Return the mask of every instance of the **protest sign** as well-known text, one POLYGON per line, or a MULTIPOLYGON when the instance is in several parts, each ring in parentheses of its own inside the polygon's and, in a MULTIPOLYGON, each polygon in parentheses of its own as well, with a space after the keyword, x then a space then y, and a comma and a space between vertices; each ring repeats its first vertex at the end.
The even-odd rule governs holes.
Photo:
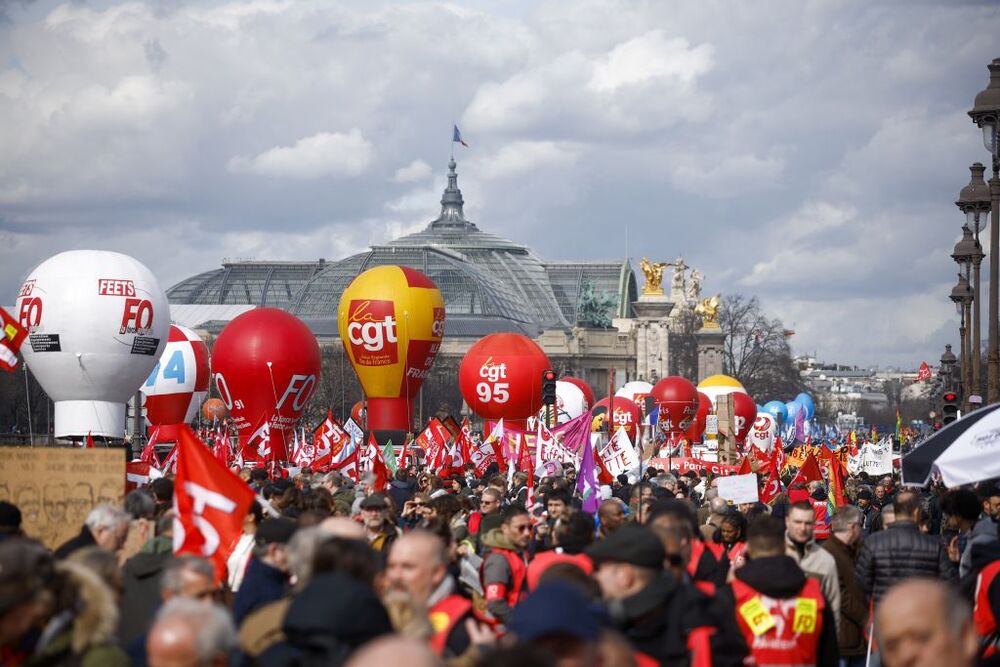
POLYGON ((36 448, 12 448, 0 448, 0 499, 15 503, 22 511, 22 528, 27 535, 41 541, 48 547, 54 549, 70 538, 77 535, 88 513, 98 503, 120 503, 125 487, 125 453, 122 449, 36 448))
POLYGON ((740 475, 733 475, 725 477, 721 477, 718 481, 718 492, 720 497, 735 504, 750 503, 759 501, 757 475, 754 473, 740 475))

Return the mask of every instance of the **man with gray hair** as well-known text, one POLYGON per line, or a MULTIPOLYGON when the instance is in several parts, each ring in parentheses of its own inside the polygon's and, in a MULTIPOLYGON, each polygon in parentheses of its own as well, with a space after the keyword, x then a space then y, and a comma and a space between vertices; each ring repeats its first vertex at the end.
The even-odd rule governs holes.
POLYGON ((836 564, 840 594, 838 641, 843 667, 853 667, 864 665, 867 648, 865 634, 868 612, 864 594, 856 578, 855 565, 862 539, 864 515, 857 506, 845 505, 836 509, 831 521, 831 537, 820 547, 832 555, 836 564))
POLYGON ((175 598, 166 603, 161 609, 149 634, 147 645, 148 666, 153 667, 171 667, 178 665, 205 667, 224 667, 229 664, 231 655, 237 646, 235 628, 229 614, 223 607, 213 604, 206 604, 186 598, 175 598))
POLYGON ((716 491, 716 495, 709 500, 708 505, 710 513, 705 524, 700 526, 700 530, 703 538, 706 542, 713 542, 716 530, 721 526, 723 518, 729 513, 729 506, 725 499, 718 496, 716 491))
POLYGON ((79 534, 66 542, 55 550, 54 555, 59 559, 64 559, 78 549, 89 546, 94 546, 113 552, 118 552, 124 543, 130 523, 130 515, 114 505, 103 503, 94 507, 87 516, 79 534))
POLYGON ((941 581, 927 578, 911 578, 892 586, 881 599, 876 609, 875 630, 882 664, 886 667, 971 667, 976 664, 979 645, 969 605, 951 586, 941 581))

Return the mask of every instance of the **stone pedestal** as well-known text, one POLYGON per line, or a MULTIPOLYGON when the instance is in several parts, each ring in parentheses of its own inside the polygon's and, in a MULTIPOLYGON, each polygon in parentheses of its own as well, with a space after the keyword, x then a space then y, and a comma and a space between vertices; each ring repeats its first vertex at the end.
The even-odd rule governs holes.
POLYGON ((664 295, 643 295, 632 305, 637 319, 635 323, 636 335, 636 373, 639 378, 653 383, 669 374, 669 317, 675 303, 664 295))
POLYGON ((707 328, 703 327, 696 333, 698 364, 698 383, 710 376, 723 373, 723 347, 725 339, 725 333, 718 327, 707 328))

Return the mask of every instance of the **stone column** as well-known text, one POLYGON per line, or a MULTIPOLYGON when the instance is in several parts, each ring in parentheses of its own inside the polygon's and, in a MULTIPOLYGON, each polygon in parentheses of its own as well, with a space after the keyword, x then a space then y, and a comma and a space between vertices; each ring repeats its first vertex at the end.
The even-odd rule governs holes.
POLYGON ((669 361, 669 315, 675 304, 664 295, 643 295, 632 305, 637 316, 636 361, 636 373, 648 382, 652 382, 652 377, 654 370, 658 379, 668 375, 669 361))
POLYGON ((703 327, 696 333, 698 362, 698 383, 710 376, 723 373, 723 347, 725 339, 725 334, 718 326, 710 328, 703 327))

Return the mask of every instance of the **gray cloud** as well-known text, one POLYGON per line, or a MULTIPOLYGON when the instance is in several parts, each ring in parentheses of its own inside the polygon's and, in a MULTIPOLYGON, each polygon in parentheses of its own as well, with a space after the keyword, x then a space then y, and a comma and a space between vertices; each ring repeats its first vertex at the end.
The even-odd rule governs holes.
POLYGON ((15 3, 0 31, 0 251, 0 301, 11 301, 20 278, 47 255, 72 247, 104 247, 134 254, 156 271, 164 285, 217 265, 221 257, 336 258, 420 226, 436 214, 453 121, 458 121, 471 148, 455 148, 468 213, 483 229, 530 244, 546 259, 608 259, 630 252, 666 258, 681 253, 705 274, 707 290, 759 294, 769 311, 797 329, 793 347, 843 362, 914 365, 937 357, 958 328, 947 293, 955 278, 949 254, 962 222, 952 202, 968 178, 967 165, 985 157, 966 111, 984 84, 1000 21, 994 4, 969 2, 832 3, 816 1, 634 3, 591 0, 532 3, 183 3, 15 3))

